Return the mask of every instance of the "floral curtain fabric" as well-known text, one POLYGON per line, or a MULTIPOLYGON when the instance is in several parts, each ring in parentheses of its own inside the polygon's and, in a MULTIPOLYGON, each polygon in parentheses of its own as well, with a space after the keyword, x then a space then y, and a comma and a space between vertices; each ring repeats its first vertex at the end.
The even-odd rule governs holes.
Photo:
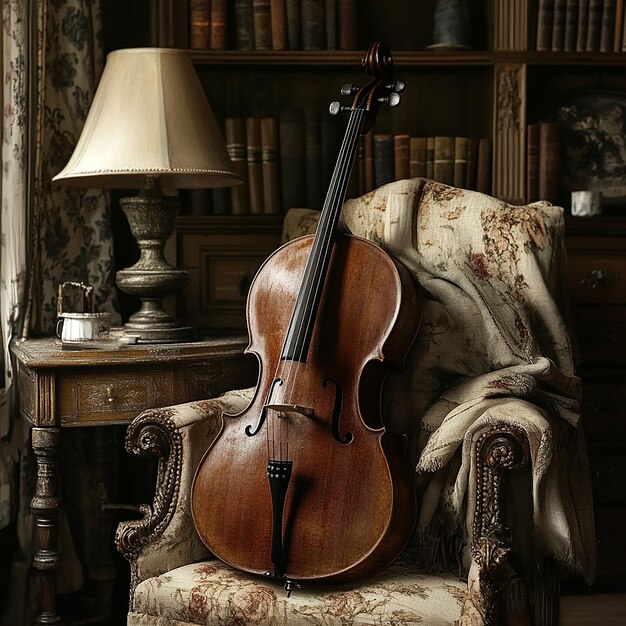
MULTIPOLYGON (((2 17, 3 35, 2 60, 3 66, 2 198, 0 219, 0 315, 4 384, 0 383, 0 530, 17 516, 18 544, 14 551, 9 602, 1 621, 2 625, 28 623, 31 526, 29 507, 33 469, 28 441, 28 425, 18 418, 10 400, 12 376, 8 349, 11 339, 54 332, 58 284, 69 280, 86 282, 94 286, 95 310, 116 313, 112 235, 107 195, 103 191, 66 188, 51 184, 51 179, 67 162, 79 137, 104 64, 100 0, 4 0, 2 17)), ((76 588, 78 567, 70 574, 75 580, 68 585, 61 580, 61 590, 76 588)), ((72 555, 71 541, 66 540, 65 553, 72 555)), ((77 437, 77 442, 69 442, 68 449, 81 448, 77 437)))

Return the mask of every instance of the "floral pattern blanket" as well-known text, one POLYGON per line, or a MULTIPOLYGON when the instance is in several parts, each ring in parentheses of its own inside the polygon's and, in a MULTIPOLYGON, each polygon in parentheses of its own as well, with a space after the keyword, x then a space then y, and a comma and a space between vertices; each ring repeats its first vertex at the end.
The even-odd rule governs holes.
MULTIPOLYGON (((595 570, 595 539, 588 459, 579 421, 581 389, 574 370, 573 349, 567 327, 566 264, 563 209, 541 202, 518 207, 476 192, 453 188, 423 178, 393 182, 360 198, 346 202, 341 215, 345 230, 378 243, 413 272, 421 284, 424 299, 422 326, 404 369, 389 378, 385 394, 385 415, 389 429, 411 435, 411 453, 422 495, 416 546, 425 567, 451 564, 440 562, 446 546, 466 545, 461 569, 470 569, 469 542, 477 494, 471 460, 477 435, 492 423, 514 423, 527 433, 531 451, 532 487, 521 485, 514 503, 513 536, 532 543, 520 551, 531 559, 540 554, 554 556, 567 569, 592 580, 595 570), (521 520, 532 520, 532 526, 522 526, 521 520)), ((285 238, 312 230, 317 214, 299 209, 286 216, 285 238)))

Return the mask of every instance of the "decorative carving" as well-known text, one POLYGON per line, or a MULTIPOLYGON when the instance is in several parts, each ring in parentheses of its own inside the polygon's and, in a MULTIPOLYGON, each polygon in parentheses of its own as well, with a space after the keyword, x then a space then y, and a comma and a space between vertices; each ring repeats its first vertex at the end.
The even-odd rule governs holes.
POLYGON ((504 577, 506 558, 511 549, 509 532, 503 525, 501 517, 501 498, 502 484, 505 473, 521 468, 528 462, 529 450, 525 433, 521 428, 510 425, 497 425, 482 434, 476 446, 477 491, 471 550, 472 558, 478 569, 478 597, 473 597, 471 601, 475 609, 480 612, 486 624, 491 625, 495 624, 498 581, 504 577))
POLYGON ((518 130, 520 127, 520 112, 521 104, 519 74, 519 67, 515 66, 503 66, 498 69, 497 82, 497 132, 500 133, 506 130, 513 129, 518 130))
POLYGON ((59 428, 34 428, 32 430, 32 447, 36 458, 37 468, 37 476, 34 496, 31 501, 31 508, 35 521, 36 550, 33 559, 33 566, 38 572, 42 590, 40 610, 35 620, 35 624, 54 624, 60 621, 56 605, 56 592, 57 572, 61 563, 58 547, 58 517, 60 506, 58 495, 57 472, 56 464, 58 451, 59 428))
POLYGON ((127 430, 125 446, 127 452, 138 456, 155 455, 158 459, 158 466, 155 496, 152 505, 141 505, 140 510, 143 518, 120 523, 117 529, 115 541, 117 548, 131 564, 131 605, 136 582, 136 560, 139 552, 143 546, 155 540, 168 525, 174 514, 178 497, 182 462, 182 437, 171 417, 171 409, 148 409, 132 421, 127 430))

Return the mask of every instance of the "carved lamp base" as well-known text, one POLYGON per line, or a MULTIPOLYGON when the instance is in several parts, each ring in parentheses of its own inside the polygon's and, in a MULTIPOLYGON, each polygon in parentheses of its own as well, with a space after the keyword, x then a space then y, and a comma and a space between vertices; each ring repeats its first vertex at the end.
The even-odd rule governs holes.
POLYGON ((129 223, 132 233, 138 244, 140 251, 140 259, 132 267, 116 272, 116 284, 123 292, 139 296, 141 300, 141 309, 131 316, 124 328, 126 334, 135 338, 138 343, 170 343, 194 340, 194 329, 181 323, 163 310, 163 300, 166 295, 179 290, 189 282, 187 271, 179 270, 169 264, 164 255, 164 246, 174 227, 174 221, 178 211, 178 199, 164 196, 157 178, 147 176, 145 187, 138 197, 121 199, 120 203, 129 223))

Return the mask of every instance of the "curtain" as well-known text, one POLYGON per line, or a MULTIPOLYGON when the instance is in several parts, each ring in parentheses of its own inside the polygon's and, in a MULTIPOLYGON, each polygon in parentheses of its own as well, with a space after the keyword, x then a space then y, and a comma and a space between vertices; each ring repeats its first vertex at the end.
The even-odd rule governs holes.
MULTIPOLYGON (((59 187, 50 180, 67 163, 80 134, 103 67, 100 0, 4 0, 2 61, 4 74, 2 141, 2 199, 0 219, 0 317, 4 384, 0 392, 0 531, 12 521, 18 532, 10 576, 11 588, 6 609, 0 605, 3 626, 25 624, 31 619, 30 567, 33 547, 29 507, 34 478, 34 466, 28 442, 28 425, 15 414, 9 346, 11 340, 55 332, 57 287, 64 281, 82 281, 94 286, 94 310, 113 312, 113 322, 119 319, 115 294, 113 248, 107 195, 102 191, 59 187)), ((65 564, 58 583, 60 592, 81 588, 83 569, 76 559, 68 523, 61 519, 61 538, 65 564)), ((69 454, 85 455, 85 448, 103 438, 94 432, 89 445, 83 436, 64 435, 64 446, 69 454)))

